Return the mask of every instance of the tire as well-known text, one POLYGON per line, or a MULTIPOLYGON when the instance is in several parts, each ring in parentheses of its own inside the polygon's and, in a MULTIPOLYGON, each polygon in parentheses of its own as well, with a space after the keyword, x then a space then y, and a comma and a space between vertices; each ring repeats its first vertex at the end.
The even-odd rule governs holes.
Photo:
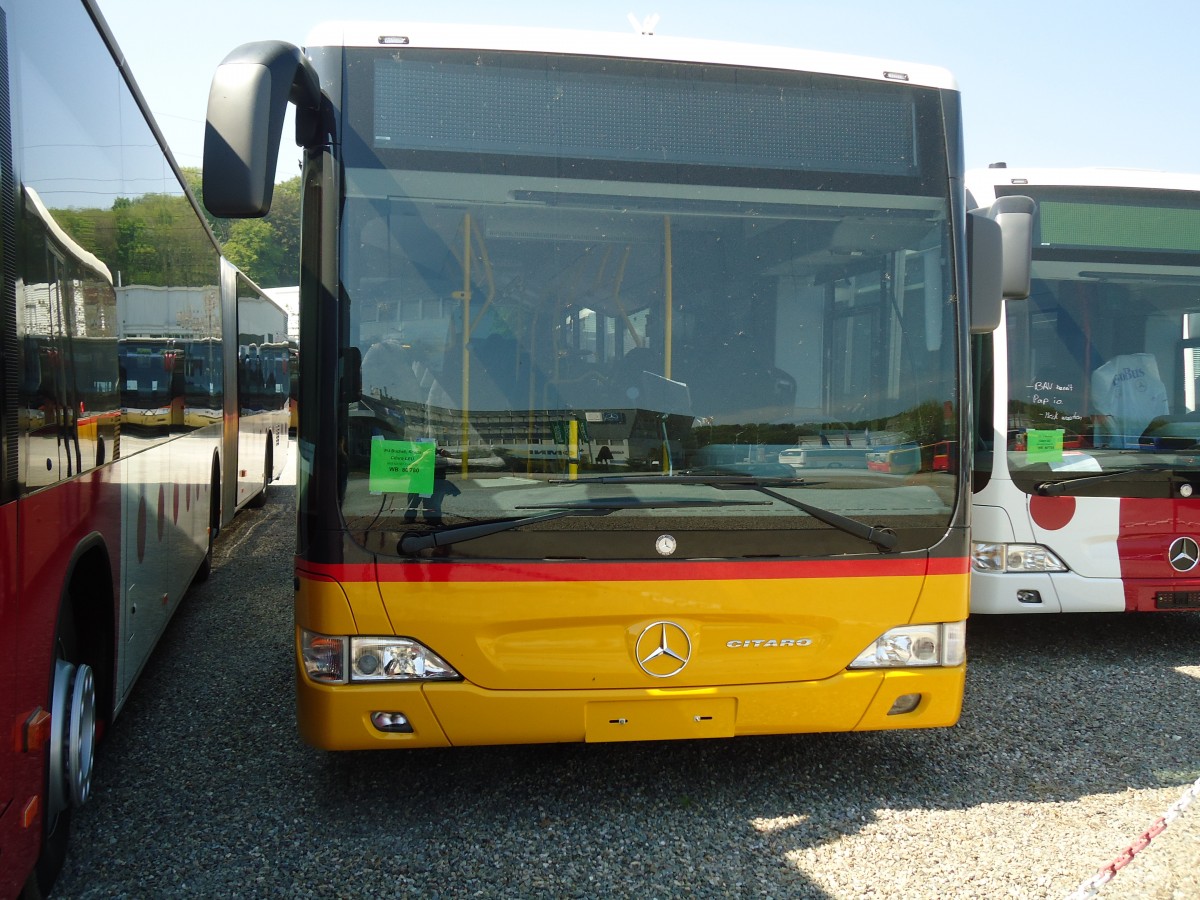
POLYGON ((81 646, 69 601, 61 614, 56 640, 56 654, 51 686, 51 730, 42 849, 35 868, 36 882, 43 896, 49 895, 65 860, 68 845, 72 811, 83 804, 90 796, 96 741, 96 684, 92 668, 82 661, 81 646))
POLYGON ((193 583, 204 583, 210 576, 212 572, 214 544, 220 529, 220 485, 219 470, 214 462, 210 495, 207 546, 205 555, 195 574, 193 583))
POLYGON ((263 483, 261 490, 250 499, 247 504, 247 508, 260 509, 266 505, 267 499, 267 489, 272 479, 273 465, 272 448, 270 442, 270 436, 268 433, 268 438, 267 447, 264 459, 263 483))
POLYGON ((267 481, 266 474, 264 471, 264 482, 261 490, 252 497, 246 504, 247 508, 256 509, 261 509, 266 505, 267 499, 267 481))

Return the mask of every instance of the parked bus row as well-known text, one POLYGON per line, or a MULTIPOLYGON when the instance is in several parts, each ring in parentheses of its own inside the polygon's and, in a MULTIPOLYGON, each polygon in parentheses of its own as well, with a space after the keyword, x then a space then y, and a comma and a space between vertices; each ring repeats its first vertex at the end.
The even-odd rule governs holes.
POLYGON ((223 258, 92 0, 0 0, 0 343, 0 723, 0 897, 48 892, 65 855, 72 812, 89 795, 96 742, 120 712, 156 643, 192 581, 208 576, 214 538, 239 508, 260 502, 285 463, 290 369, 286 314, 223 258))
POLYGON ((315 746, 338 749, 576 740, 599 741, 952 724, 959 712, 966 612, 1200 609, 1197 563, 1195 392, 1196 200, 1177 179, 1093 173, 974 172, 963 195, 954 82, 941 70, 635 35, 602 37, 540 31, 354 23, 318 29, 305 50, 274 42, 238 47, 214 76, 205 153, 206 202, 220 215, 264 215, 282 106, 294 101, 305 154, 299 446, 301 454, 296 654, 300 733, 315 746))
MULTIPOLYGON (((212 424, 223 420, 224 358, 221 339, 212 337, 187 338, 154 336, 118 338, 114 337, 78 337, 72 344, 71 377, 79 390, 79 423, 82 428, 102 426, 115 438, 121 424, 126 433, 170 432, 212 424)), ((290 396, 290 370, 294 353, 285 342, 238 345, 236 391, 241 414, 279 407, 282 393, 290 396)), ((23 335, 22 402, 31 427, 53 423, 67 370, 59 343, 50 332, 23 335)), ((121 291, 116 291, 118 308, 122 305, 121 291)))
POLYGON ((4 202, 3 389, 3 710, 16 742, 0 755, 0 888, 49 887, 65 850, 71 809, 87 797, 95 738, 112 722, 189 582, 208 573, 216 531, 278 475, 291 414, 299 450, 295 646, 299 731, 309 743, 332 750, 557 741, 618 741, 952 725, 962 708, 967 612, 1200 608, 1194 507, 1196 382, 1194 185, 1113 173, 963 172, 960 97, 950 73, 923 65, 651 36, 399 24, 322 26, 303 49, 274 41, 240 46, 217 69, 209 102, 203 198, 215 216, 263 216, 269 209, 284 107, 292 101, 304 154, 299 344, 289 344, 284 312, 222 258, 93 0, 0 0, 0 43, 10 77, 0 90, 0 202, 4 202), (171 222, 163 231, 118 227, 145 203, 171 222), (67 34, 75 51, 70 67, 54 52, 67 34))

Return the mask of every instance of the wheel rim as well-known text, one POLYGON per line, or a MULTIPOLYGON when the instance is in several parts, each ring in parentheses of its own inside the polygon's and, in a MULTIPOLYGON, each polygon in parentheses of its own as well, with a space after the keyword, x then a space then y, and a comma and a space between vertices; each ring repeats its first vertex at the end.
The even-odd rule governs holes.
POLYGON ((52 731, 50 745, 49 814, 52 818, 72 807, 81 805, 89 798, 91 788, 95 742, 95 683, 92 669, 84 664, 77 665, 60 658, 56 662, 52 701, 52 731))
POLYGON ((87 801, 91 791, 95 743, 95 685, 93 672, 90 666, 81 664, 77 667, 73 683, 67 765, 65 773, 70 790, 70 799, 73 806, 78 807, 87 801))

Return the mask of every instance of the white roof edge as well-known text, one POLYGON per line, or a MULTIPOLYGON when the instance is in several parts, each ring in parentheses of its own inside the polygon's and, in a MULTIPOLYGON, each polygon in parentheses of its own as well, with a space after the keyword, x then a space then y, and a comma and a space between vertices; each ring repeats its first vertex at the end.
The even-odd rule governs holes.
POLYGON ((1200 173, 1179 173, 1146 169, 1092 166, 1088 167, 1015 167, 970 169, 965 176, 967 186, 986 184, 1012 184, 1014 180, 1034 186, 1081 186, 1124 187, 1200 191, 1200 173))
POLYGON ((886 77, 884 73, 904 73, 908 84, 957 91, 955 76, 942 67, 911 62, 774 46, 632 33, 579 31, 532 27, 444 24, 416 22, 345 22, 320 23, 310 33, 305 47, 380 47, 380 36, 406 37, 408 47, 484 50, 507 50, 732 65, 840 75, 893 83, 900 79, 886 77))

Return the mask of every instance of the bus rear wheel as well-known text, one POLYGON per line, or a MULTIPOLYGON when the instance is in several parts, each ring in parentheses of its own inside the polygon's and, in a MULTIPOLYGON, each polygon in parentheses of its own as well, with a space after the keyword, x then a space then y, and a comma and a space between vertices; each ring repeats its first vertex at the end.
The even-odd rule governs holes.
POLYGON ((79 807, 90 797, 96 738, 96 695, 94 674, 90 666, 59 658, 55 667, 54 707, 52 713, 52 740, 50 756, 51 811, 79 807))
POLYGON ((273 450, 270 433, 268 433, 264 462, 263 481, 261 490, 251 498, 247 505, 250 509, 261 509, 266 505, 268 488, 272 481, 273 465, 273 450))
POLYGON ((221 492, 219 464, 214 459, 209 496, 209 506, 206 553, 201 562, 193 579, 195 583, 202 583, 208 579, 212 571, 214 542, 220 530, 220 500, 221 492))
POLYGON ((85 803, 91 793, 96 737, 96 683, 92 667, 81 661, 73 616, 67 611, 60 623, 51 692, 51 727, 43 846, 36 867, 37 882, 43 894, 48 894, 64 863, 68 843, 72 810, 85 803))

